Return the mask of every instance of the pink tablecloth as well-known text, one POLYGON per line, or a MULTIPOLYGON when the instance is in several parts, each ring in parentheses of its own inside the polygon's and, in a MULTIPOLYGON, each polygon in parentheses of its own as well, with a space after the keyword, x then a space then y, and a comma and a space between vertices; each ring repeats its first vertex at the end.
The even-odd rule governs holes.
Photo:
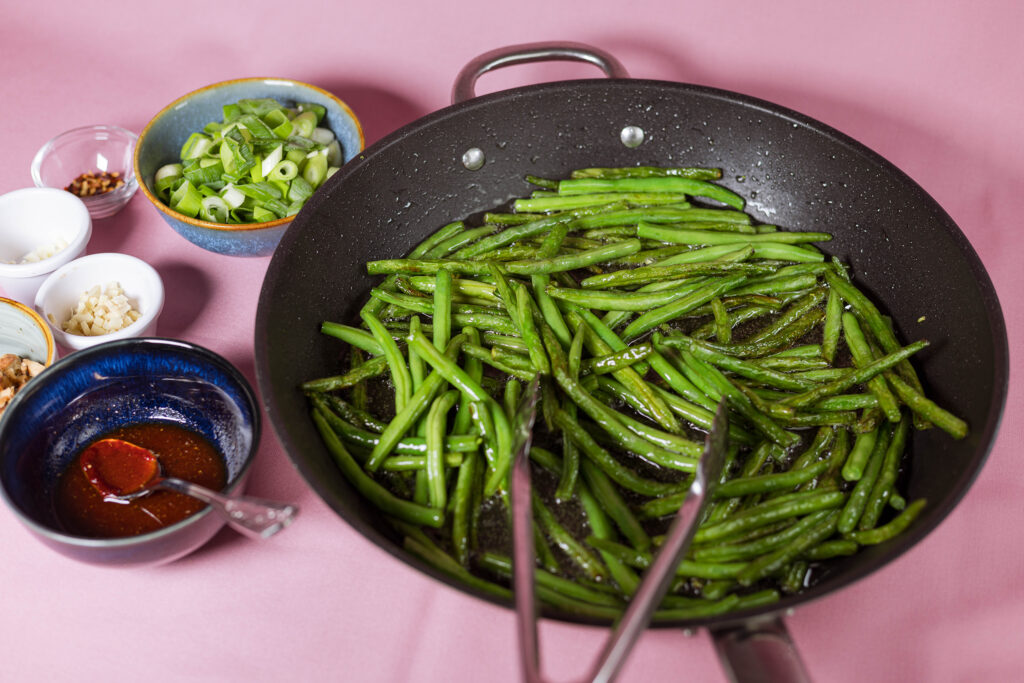
MULTIPOLYGON (((166 102, 205 84, 234 77, 280 75, 318 84, 347 100, 364 121, 368 143, 447 103, 453 76, 470 57, 503 44, 559 39, 589 42, 615 53, 635 76, 724 87, 777 102, 832 124, 895 162, 936 198, 959 224, 984 261, 1002 298, 1013 353, 1021 351, 1022 316, 1019 223, 1024 211, 1024 150, 1020 125, 1024 111, 1024 6, 1014 0, 973 3, 871 0, 859 3, 764 2, 678 3, 665 0, 558 2, 269 2, 84 3, 58 1, 9 3, 0 19, 0 138, 3 142, 0 193, 31 185, 28 168, 36 149, 61 130, 94 123, 116 124, 138 131, 166 102)), ((225 531, 200 552, 166 567, 128 571, 93 568, 64 559, 35 542, 7 510, 0 510, 0 680, 117 680, 137 676, 163 681, 512 681, 518 678, 512 613, 455 592, 395 561, 332 515, 295 472, 268 425, 250 487, 253 494, 297 501, 304 511, 297 525, 269 542, 257 543, 225 531)), ((960 506, 933 534, 903 558, 852 587, 798 611, 787 621, 812 674, 821 681, 913 681, 1020 680, 1024 666, 1024 556, 1019 538, 1024 509, 1020 391, 1012 386, 1002 430, 986 467, 960 506)), ((88 252, 119 251, 145 258, 163 275, 169 296, 158 334, 195 341, 228 357, 253 381, 253 325, 258 291, 269 259, 234 259, 206 253, 175 235, 139 194, 118 217, 97 222, 88 252)), ((624 671, 623 681, 723 679, 706 635, 662 631, 646 633, 624 671)), ((556 680, 572 679, 590 662, 604 631, 553 623, 542 630, 547 672, 556 680)), ((488 90, 547 79, 594 75, 586 66, 531 66, 486 77, 480 87, 488 90)))

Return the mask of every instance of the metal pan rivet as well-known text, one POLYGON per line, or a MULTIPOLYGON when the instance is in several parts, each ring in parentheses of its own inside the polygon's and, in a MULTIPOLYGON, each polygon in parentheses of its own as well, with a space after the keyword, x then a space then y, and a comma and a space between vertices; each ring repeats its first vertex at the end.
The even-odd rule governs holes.
POLYGON ((645 133, 640 127, 630 125, 623 128, 620 134, 620 139, 623 145, 629 148, 635 148, 641 145, 644 141, 645 133))
POLYGON ((481 169, 485 162, 485 157, 483 151, 480 149, 475 147, 467 150, 462 156, 462 164, 469 170, 473 171, 481 169))

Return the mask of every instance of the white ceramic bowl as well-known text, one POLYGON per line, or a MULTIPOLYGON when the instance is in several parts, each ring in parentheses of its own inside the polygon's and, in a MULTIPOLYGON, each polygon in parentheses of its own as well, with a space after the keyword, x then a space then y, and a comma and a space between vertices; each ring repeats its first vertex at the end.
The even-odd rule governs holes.
POLYGON ((25 188, 0 195, 0 294, 30 306, 34 303, 35 293, 49 274, 83 253, 92 233, 92 221, 86 206, 79 198, 64 190, 49 188, 25 188), (20 262, 30 253, 40 248, 54 245, 60 241, 67 242, 66 247, 48 258, 28 263, 20 262))
POLYGON ((117 253, 103 253, 89 255, 70 262, 53 272, 41 285, 35 297, 35 309, 49 325, 58 344, 72 350, 79 350, 110 341, 134 337, 154 336, 158 317, 164 304, 164 288, 160 276, 153 267, 136 257, 117 253), (104 289, 111 282, 119 283, 132 306, 142 315, 137 321, 118 331, 96 336, 77 335, 64 332, 61 325, 69 319, 82 294, 97 285, 104 289))
POLYGON ((58 358, 54 338, 50 328, 38 313, 22 303, 6 298, 0 297, 0 355, 11 353, 49 366, 58 358))

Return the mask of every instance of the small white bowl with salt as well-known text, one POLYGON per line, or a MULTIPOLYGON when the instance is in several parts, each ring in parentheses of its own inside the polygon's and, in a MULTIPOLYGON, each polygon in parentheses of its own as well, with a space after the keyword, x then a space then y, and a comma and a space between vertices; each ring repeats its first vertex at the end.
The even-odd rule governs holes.
POLYGON ((86 205, 78 197, 64 190, 51 188, 25 188, 0 195, 0 294, 31 307, 37 291, 49 274, 83 254, 92 233, 92 221, 86 205))
POLYGON ((35 298, 35 309, 49 325, 58 344, 72 350, 79 350, 110 341, 134 337, 154 336, 159 315, 163 307, 165 294, 162 281, 156 270, 145 261, 129 255, 117 253, 93 254, 71 261, 55 271, 40 286, 35 298))

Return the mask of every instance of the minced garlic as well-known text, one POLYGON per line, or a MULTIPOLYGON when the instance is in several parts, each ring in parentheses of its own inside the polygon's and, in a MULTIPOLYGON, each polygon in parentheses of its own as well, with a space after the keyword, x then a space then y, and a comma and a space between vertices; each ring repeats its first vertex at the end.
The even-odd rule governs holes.
POLYGON ((71 334, 90 336, 104 335, 121 330, 138 320, 141 314, 133 308, 118 282, 107 283, 104 289, 97 285, 82 294, 70 318, 61 325, 63 330, 71 334))
POLYGON ((69 246, 67 241, 62 238, 58 238, 53 244, 41 245, 21 258, 21 264, 34 263, 49 258, 64 250, 69 246))

